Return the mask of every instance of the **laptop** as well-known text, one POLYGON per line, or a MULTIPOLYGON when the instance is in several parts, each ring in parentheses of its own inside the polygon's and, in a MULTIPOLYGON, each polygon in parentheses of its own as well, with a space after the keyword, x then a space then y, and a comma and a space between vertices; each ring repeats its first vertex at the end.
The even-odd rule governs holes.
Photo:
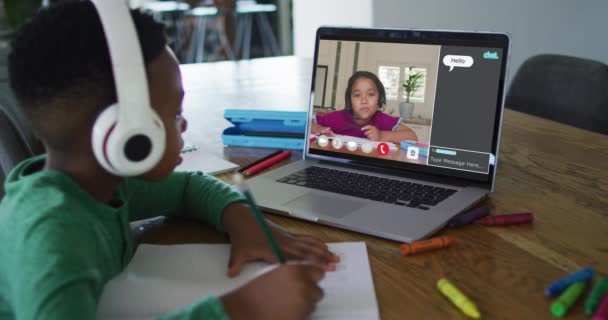
POLYGON ((410 30, 333 27, 322 27, 317 30, 307 128, 307 137, 302 159, 247 181, 259 206, 267 211, 331 226, 404 242, 410 242, 430 236, 441 228, 454 216, 471 208, 494 190, 503 109, 504 89, 510 40, 506 34, 498 33, 408 29, 410 30))

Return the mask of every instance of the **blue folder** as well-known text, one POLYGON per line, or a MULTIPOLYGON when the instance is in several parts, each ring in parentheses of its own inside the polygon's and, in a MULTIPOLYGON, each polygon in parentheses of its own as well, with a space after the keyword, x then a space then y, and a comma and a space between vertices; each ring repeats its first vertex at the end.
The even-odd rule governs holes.
POLYGON ((260 110, 226 109, 223 117, 234 125, 225 129, 222 134, 222 141, 224 145, 231 146, 260 147, 265 148, 303 150, 307 116, 307 112, 274 111, 260 110))

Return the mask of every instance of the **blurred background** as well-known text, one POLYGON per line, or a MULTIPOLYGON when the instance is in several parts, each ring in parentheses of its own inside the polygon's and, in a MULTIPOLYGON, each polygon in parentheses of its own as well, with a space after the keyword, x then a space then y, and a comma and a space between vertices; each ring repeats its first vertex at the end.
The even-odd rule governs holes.
MULTIPOLYGON (((510 35, 512 42, 506 84, 506 106, 515 109, 603 133, 608 131, 608 38, 605 33, 608 28, 608 0, 573 1, 569 0, 514 0, 510 1, 492 0, 290 0, 186 0, 170 1, 148 0, 128 0, 131 7, 148 12, 166 25, 173 49, 181 63, 203 63, 231 60, 236 61, 257 58, 290 55, 306 58, 313 57, 316 29, 322 25, 405 28, 472 30, 504 32, 510 35)), ((6 58, 11 37, 20 24, 42 6, 62 0, 0 0, 0 107, 13 103, 6 79, 6 58)), ((380 76, 385 86, 400 88, 412 74, 423 73, 422 84, 426 83, 426 70, 424 66, 406 70, 395 65, 386 67, 380 76)), ((413 93, 412 99, 420 105, 424 90, 424 86, 413 93)), ((404 92, 397 92, 395 103, 405 102, 404 92)), ((317 70, 328 72, 325 65, 319 63, 317 70)), ((332 107, 322 100, 320 107, 332 107)), ((340 88, 327 87, 328 93, 340 88)))

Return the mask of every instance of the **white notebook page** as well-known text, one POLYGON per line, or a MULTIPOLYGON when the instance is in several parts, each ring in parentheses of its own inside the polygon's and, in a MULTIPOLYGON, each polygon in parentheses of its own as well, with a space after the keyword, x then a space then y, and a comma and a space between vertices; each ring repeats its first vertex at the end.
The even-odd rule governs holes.
MULTIPOLYGON (((277 267, 260 262, 248 263, 237 278, 230 278, 226 275, 230 249, 230 244, 150 245, 140 245, 134 257, 125 270, 106 285, 98 306, 97 319, 148 319, 169 313, 211 295, 218 296, 242 285, 254 278, 277 267)), ((337 319, 375 320, 380 318, 365 243, 361 242, 329 244, 330 249, 342 258, 335 272, 328 272, 320 284, 326 294, 309 319, 337 319)))

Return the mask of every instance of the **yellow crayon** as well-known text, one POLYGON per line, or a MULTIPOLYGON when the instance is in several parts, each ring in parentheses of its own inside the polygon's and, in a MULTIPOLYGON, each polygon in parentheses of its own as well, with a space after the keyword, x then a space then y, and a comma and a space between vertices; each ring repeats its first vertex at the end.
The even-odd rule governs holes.
POLYGON ((448 299, 466 315, 473 318, 477 319, 481 317, 480 313, 474 303, 471 301, 450 282, 447 279, 443 278, 437 282, 437 287, 441 293, 445 295, 448 299))

